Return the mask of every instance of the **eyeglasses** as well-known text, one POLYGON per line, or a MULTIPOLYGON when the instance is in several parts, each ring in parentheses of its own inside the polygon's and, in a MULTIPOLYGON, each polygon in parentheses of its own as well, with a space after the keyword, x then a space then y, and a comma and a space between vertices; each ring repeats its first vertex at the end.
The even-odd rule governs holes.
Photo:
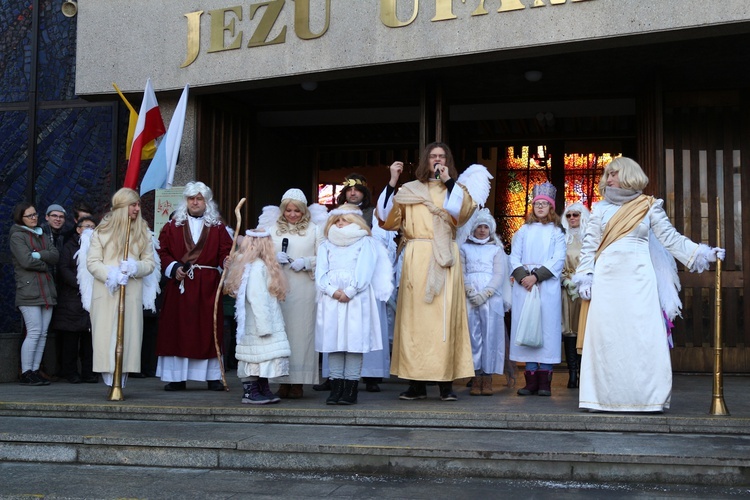
POLYGON ((539 201, 541 202, 537 202, 533 203, 533 206, 539 208, 550 206, 550 205, 548 202, 544 201, 539 201))
POLYGON ((580 215, 580 213, 574 213, 570 212, 572 213, 568 213, 564 216, 567 218, 575 217, 579 217, 580 215))
POLYGON ((447 155, 443 154, 430 154, 429 157, 431 159, 445 159, 447 155))
POLYGON ((23 215, 23 218, 27 218, 34 219, 38 218, 38 213, 33 213, 31 214, 27 214, 23 215))

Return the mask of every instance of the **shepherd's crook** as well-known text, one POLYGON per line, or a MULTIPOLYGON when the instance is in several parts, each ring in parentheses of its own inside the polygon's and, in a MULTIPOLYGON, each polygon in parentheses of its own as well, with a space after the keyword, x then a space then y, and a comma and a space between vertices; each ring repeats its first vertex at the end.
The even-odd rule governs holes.
MULTIPOLYGON (((222 294, 222 290, 227 270, 225 265, 222 273, 215 297, 213 320, 213 330, 214 342, 218 360, 220 365, 221 375, 222 382, 226 391, 230 391, 226 379, 223 360, 220 347, 218 342, 217 323, 217 316, 220 298, 222 294)), ((235 252, 236 242, 240 231, 241 223, 241 215, 240 211, 247 198, 242 198, 236 206, 234 211, 237 220, 230 253, 227 261, 230 263, 235 252)))

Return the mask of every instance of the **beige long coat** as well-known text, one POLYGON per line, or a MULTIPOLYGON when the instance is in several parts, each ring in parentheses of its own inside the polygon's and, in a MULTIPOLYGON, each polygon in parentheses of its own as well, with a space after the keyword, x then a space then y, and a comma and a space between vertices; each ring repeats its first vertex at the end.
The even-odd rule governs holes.
MULTIPOLYGON (((92 328, 93 352, 93 371, 99 373, 114 373, 115 350, 119 310, 119 288, 114 294, 110 294, 105 284, 111 266, 118 267, 123 255, 117 254, 109 241, 113 235, 95 231, 91 238, 90 248, 87 257, 87 268, 95 278, 90 312, 92 328)), ((141 348, 143 328, 143 278, 153 272, 156 265, 152 240, 149 234, 145 248, 141 248, 131 243, 129 250, 129 257, 137 261, 137 272, 127 283, 125 297, 123 359, 123 373, 140 373, 141 348)))
MULTIPOLYGON (((433 216, 423 204, 404 205, 394 202, 394 206, 382 227, 389 230, 402 230, 406 243, 403 253, 403 267, 399 288, 391 365, 391 374, 410 380, 447 381, 474 376, 474 369, 468 324, 463 276, 458 246, 454 240, 451 244, 454 260, 453 266, 443 269, 446 274, 444 287, 430 304, 424 301, 429 263, 432 255, 433 227, 433 216)), ((468 221, 476 206, 467 191, 464 196, 458 221, 451 221, 455 238, 455 229, 468 221)), ((430 182, 428 186, 432 202, 441 208, 448 193, 442 182, 430 182)), ((453 189, 463 189, 458 184, 453 189)))

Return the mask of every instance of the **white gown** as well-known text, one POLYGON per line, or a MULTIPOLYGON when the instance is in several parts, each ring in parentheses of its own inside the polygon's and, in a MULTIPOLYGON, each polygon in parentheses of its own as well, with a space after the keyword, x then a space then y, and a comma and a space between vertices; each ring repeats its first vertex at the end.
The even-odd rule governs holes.
POLYGON ((287 253, 292 259, 305 258, 305 270, 298 272, 291 271, 289 264, 282 266, 289 285, 285 301, 280 303, 286 327, 287 337, 291 347, 291 354, 289 360, 289 376, 275 378, 272 382, 287 384, 315 384, 319 382, 319 369, 318 354, 315 350, 315 342, 316 292, 314 280, 317 247, 322 240, 322 230, 311 221, 303 236, 287 233, 279 235, 275 224, 268 228, 272 238, 276 252, 281 252, 284 238, 288 239, 287 253))
POLYGON ((543 266, 552 273, 553 277, 538 284, 541 298, 541 308, 543 344, 537 348, 516 345, 515 341, 519 318, 525 299, 529 292, 517 282, 513 284, 512 297, 511 334, 509 356, 512 361, 558 364, 561 360, 562 310, 559 278, 563 269, 566 252, 566 246, 563 232, 560 228, 552 224, 533 223, 524 225, 514 234, 510 259, 511 272, 520 266, 525 266, 528 271, 543 266))
POLYGON ((608 246, 594 263, 594 256, 606 224, 620 207, 603 200, 594 206, 585 237, 577 273, 593 273, 592 295, 583 346, 579 399, 579 408, 609 411, 661 411, 669 408, 672 383, 672 370, 665 325, 659 301, 656 276, 649 253, 649 228, 671 254, 687 266, 693 261, 698 245, 678 233, 671 224, 662 208, 663 200, 657 200, 641 223, 629 234, 608 246))
POLYGON ((505 362, 505 327, 504 316, 510 305, 510 283, 507 256, 501 247, 492 243, 478 244, 468 242, 461 245, 460 250, 464 275, 465 287, 481 292, 486 289, 492 289, 494 293, 482 306, 475 307, 466 300, 474 366, 474 370, 481 370, 487 374, 503 374, 505 362))
POLYGON ((315 343, 316 350, 321 353, 340 352, 366 353, 383 349, 382 323, 378 298, 390 296, 392 285, 384 290, 377 284, 372 284, 376 273, 393 274, 386 269, 381 269, 383 260, 388 263, 386 249, 371 237, 365 236, 349 246, 336 246, 329 241, 325 240, 318 250, 316 274, 316 284, 318 288, 318 300, 315 343), (348 303, 342 303, 332 297, 332 293, 341 288, 351 299, 348 303))

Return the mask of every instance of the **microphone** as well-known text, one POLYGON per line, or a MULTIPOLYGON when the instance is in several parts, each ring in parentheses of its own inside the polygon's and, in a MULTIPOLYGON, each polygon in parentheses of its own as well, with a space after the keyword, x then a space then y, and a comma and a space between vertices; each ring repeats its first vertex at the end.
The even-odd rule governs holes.
POLYGON ((289 243, 289 239, 287 238, 283 238, 282 241, 281 251, 285 253, 287 252, 288 247, 289 243))
POLYGON ((440 178, 440 173, 438 167, 440 165, 439 163, 435 163, 433 167, 434 167, 435 173, 435 179, 439 180, 440 178))

